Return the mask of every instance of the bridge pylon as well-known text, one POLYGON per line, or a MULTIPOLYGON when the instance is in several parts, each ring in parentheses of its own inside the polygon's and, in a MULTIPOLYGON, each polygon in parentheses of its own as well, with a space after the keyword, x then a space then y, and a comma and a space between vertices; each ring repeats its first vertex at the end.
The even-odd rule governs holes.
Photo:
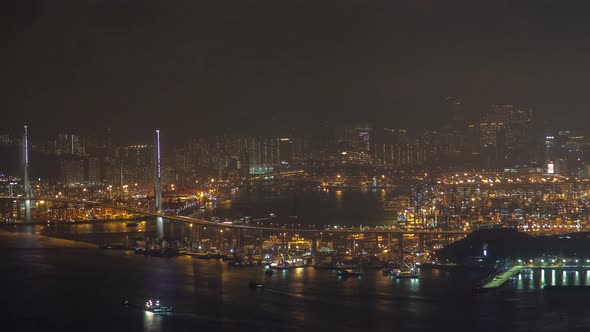
POLYGON ((160 130, 156 129, 155 133, 157 134, 155 138, 156 142, 155 147, 155 209, 156 213, 161 214, 162 212, 162 198, 161 175, 161 161, 160 138, 160 130))
POLYGON ((31 222, 31 189, 29 177, 29 155, 28 132, 28 128, 26 124, 24 127, 23 143, 24 161, 24 166, 23 164, 24 169, 23 184, 24 196, 26 199, 24 203, 25 207, 25 222, 31 222))

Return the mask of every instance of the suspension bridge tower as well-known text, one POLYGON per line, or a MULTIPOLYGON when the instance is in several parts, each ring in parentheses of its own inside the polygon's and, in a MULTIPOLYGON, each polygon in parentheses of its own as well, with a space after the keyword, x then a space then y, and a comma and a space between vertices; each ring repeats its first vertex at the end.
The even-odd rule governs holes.
POLYGON ((28 132, 28 128, 25 124, 24 129, 23 143, 24 157, 24 167, 23 186, 25 201, 25 222, 31 222, 31 187, 29 177, 29 153, 28 132))
POLYGON ((160 130, 156 128, 156 135, 155 154, 156 152, 155 161, 155 210, 159 215, 162 211, 162 198, 161 175, 161 161, 160 138, 160 130))

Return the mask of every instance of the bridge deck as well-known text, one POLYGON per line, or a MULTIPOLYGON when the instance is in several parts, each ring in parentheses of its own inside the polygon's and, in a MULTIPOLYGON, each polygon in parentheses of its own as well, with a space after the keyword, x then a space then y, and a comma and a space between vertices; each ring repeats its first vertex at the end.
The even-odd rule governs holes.
MULTIPOLYGON (((247 225, 223 224, 201 219, 197 219, 184 216, 172 215, 161 213, 157 213, 154 211, 149 211, 135 207, 131 207, 109 203, 105 203, 96 201, 80 200, 50 197, 44 198, 40 198, 29 199, 34 201, 41 200, 64 203, 99 206, 109 208, 123 210, 139 214, 145 216, 155 217, 187 223, 193 223, 197 225, 238 229, 265 231, 275 231, 305 233, 343 233, 347 234, 366 233, 388 233, 402 235, 445 235, 456 236, 467 235, 471 233, 470 231, 456 230, 408 230, 376 228, 365 228, 361 229, 357 228, 319 229, 276 227, 247 225)), ((27 200, 22 197, 0 196, 0 199, 19 200, 27 200)))

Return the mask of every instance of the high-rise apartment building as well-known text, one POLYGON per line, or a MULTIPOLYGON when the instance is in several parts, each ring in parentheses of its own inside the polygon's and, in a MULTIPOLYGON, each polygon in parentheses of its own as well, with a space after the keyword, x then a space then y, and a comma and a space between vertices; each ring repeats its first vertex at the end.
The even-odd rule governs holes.
POLYGON ((507 104, 502 105, 492 105, 483 116, 479 124, 480 142, 480 148, 482 153, 489 161, 488 168, 499 168, 513 164, 526 164, 536 159, 536 156, 530 153, 535 149, 534 142, 533 111, 529 108, 507 104))
POLYGON ((87 158, 87 181, 94 183, 100 183, 102 182, 101 161, 99 157, 92 156, 87 158))
POLYGON ((86 180, 85 173, 85 164, 83 159, 79 158, 71 157, 60 159, 60 178, 62 183, 67 184, 71 184, 84 182, 86 180))

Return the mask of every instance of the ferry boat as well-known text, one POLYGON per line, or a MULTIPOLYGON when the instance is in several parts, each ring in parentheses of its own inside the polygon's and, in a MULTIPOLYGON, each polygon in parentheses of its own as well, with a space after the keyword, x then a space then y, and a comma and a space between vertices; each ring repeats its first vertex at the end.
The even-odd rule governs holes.
POLYGON ((415 269, 412 269, 410 270, 401 271, 396 274, 395 273, 396 278, 419 278, 418 270, 417 272, 415 269))
POLYGON ((172 306, 161 306, 159 300, 156 300, 155 302, 150 299, 146 302, 145 306, 145 310, 150 312, 157 313, 166 313, 174 311, 172 306))
POLYGON ((354 263, 352 260, 348 259, 349 260, 344 260, 335 264, 334 267, 338 269, 359 269, 360 264, 357 262, 358 263, 354 263))
POLYGON ((296 268, 301 268, 305 267, 305 265, 301 259, 286 259, 288 260, 280 259, 282 260, 275 261, 270 263, 269 265, 271 269, 278 270, 288 270, 296 268))
POLYGON ((300 266, 290 264, 290 263, 285 261, 281 261, 277 263, 274 262, 269 265, 271 269, 278 270, 287 270, 295 268, 300 266))
POLYGON ((131 303, 127 300, 123 301, 123 306, 131 308, 141 310, 145 310, 145 311, 154 313, 159 314, 169 313, 173 311, 173 307, 171 306, 164 306, 160 305, 160 301, 159 300, 153 301, 152 299, 148 299, 144 305, 133 304, 131 303))

